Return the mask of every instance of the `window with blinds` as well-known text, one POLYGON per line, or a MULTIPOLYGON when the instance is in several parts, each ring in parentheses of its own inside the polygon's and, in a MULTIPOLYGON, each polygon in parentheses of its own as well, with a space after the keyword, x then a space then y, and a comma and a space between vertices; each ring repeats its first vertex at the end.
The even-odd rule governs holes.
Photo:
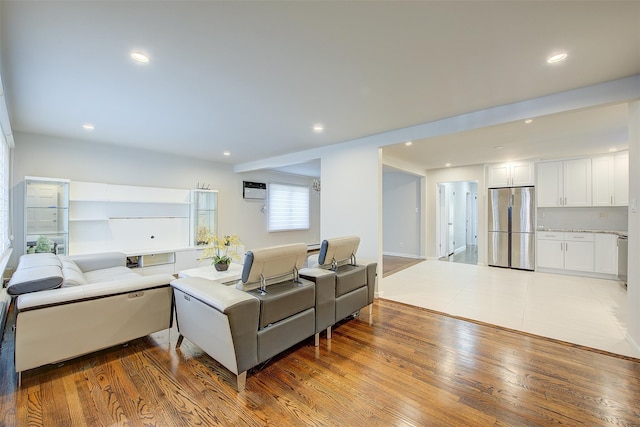
POLYGON ((0 254, 4 253, 5 250, 10 247, 9 214, 9 185, 10 163, 10 155, 9 146, 3 134, 0 140, 0 246, 1 244, 0 254))
POLYGON ((268 201, 269 205, 268 214, 268 231, 273 232, 277 231, 300 230, 305 230, 309 229, 309 188, 304 186, 270 183, 268 187, 268 201))

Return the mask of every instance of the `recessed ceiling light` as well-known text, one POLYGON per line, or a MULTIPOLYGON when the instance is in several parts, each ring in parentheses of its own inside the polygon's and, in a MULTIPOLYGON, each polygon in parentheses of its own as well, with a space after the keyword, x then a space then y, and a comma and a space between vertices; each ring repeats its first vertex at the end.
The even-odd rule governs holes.
POLYGON ((451 165, 451 163, 445 163, 445 167, 450 167, 451 165))
POLYGON ((226 151, 222 153, 224 154, 222 155, 226 156, 230 156, 232 154, 228 151, 226 151))
POLYGON ((95 127, 93 124, 89 123, 86 123, 82 125, 83 129, 87 130, 88 131, 92 131, 96 128, 95 127))
POLYGON ((130 54, 130 55, 133 60, 137 62, 144 63, 148 63, 150 59, 149 58, 148 56, 140 52, 136 51, 135 51, 130 54))
POLYGON ((525 124, 529 124, 533 122, 533 121, 532 119, 528 119, 524 121, 525 124))
POLYGON ((406 147, 407 146, 411 146, 412 145, 412 141, 409 141, 405 142, 406 147))
POLYGON ((566 59, 568 55, 567 54, 563 52, 564 53, 558 53, 551 56, 547 58, 547 63, 549 63, 551 64, 560 62, 566 59))
POLYGON ((317 124, 313 125, 313 131, 316 133, 322 133, 324 130, 324 125, 320 124, 317 124))
POLYGON ((495 149, 502 149, 505 147, 501 145, 497 145, 492 147, 495 149))
POLYGON ((610 152, 614 152, 618 151, 618 149, 614 147, 611 148, 610 147, 608 151, 610 152))

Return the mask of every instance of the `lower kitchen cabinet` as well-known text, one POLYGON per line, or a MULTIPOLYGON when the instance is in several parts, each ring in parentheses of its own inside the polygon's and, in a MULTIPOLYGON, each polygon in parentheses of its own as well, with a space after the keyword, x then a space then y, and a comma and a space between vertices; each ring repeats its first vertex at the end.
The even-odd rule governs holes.
POLYGON ((537 233, 537 252, 538 268, 544 268, 559 269, 586 272, 594 272, 594 245, 592 233, 539 232, 537 233))
POLYGON ((564 269, 564 246, 563 233, 539 232, 536 247, 536 258, 538 267, 558 269, 564 269))
MULTIPOLYGON (((574 235, 579 234, 584 236, 568 236, 570 240, 565 240, 564 245, 564 260, 565 264, 564 268, 567 270, 587 272, 594 272, 594 250, 593 235, 588 236, 591 233, 564 233, 574 235), (575 238, 580 239, 585 238, 591 240, 576 240, 575 238), (575 237, 574 240, 570 237, 575 237)), ((564 239, 568 239, 566 235, 564 239)))
POLYGON ((608 233, 537 231, 537 251, 536 256, 538 269, 565 270, 568 274, 572 272, 604 278, 617 275, 618 258, 617 253, 617 235, 608 233))
POLYGON ((618 242, 618 236, 614 234, 605 234, 599 233, 594 235, 595 262, 594 271, 598 273, 617 275, 618 261, 618 250, 617 246, 618 242))

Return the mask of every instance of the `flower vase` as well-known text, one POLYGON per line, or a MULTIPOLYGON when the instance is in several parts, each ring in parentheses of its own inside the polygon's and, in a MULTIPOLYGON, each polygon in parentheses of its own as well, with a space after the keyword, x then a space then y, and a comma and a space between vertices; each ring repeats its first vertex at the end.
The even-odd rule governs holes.
POLYGON ((225 262, 217 262, 219 263, 215 263, 214 266, 217 271, 227 271, 229 267, 229 264, 225 262))

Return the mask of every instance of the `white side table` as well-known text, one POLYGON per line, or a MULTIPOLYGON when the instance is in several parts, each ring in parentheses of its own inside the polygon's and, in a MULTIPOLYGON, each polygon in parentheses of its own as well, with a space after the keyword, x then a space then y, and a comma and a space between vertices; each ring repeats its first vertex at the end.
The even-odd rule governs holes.
POLYGON ((218 283, 224 283, 232 281, 238 281, 241 277, 243 265, 232 262, 227 271, 217 271, 213 265, 184 270, 178 272, 178 278, 195 277, 199 277, 214 281, 218 283))

